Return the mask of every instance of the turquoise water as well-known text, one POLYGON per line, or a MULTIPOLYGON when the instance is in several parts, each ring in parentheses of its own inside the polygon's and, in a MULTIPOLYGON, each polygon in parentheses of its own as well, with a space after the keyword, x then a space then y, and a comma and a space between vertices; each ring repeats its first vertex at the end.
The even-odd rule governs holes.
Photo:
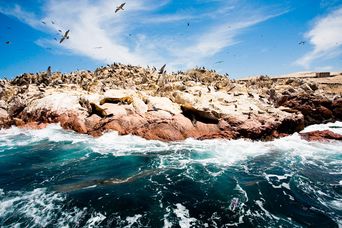
MULTIPOLYGON (((52 125, 45 129, 39 130, 22 130, 15 128, 0 131, 0 227, 181 227, 305 227, 311 226, 322 227, 335 227, 342 226, 342 142, 319 143, 302 141, 297 134, 270 142, 254 142, 243 140, 214 140, 198 141, 190 139, 183 142, 167 143, 146 140, 132 136, 118 136, 114 131, 96 139, 62 130, 58 125, 52 125)), ((313 126, 309 129, 326 129, 330 126, 342 126, 342 122, 333 124, 313 126)), ((340 128, 330 128, 336 132, 342 133, 340 128)))

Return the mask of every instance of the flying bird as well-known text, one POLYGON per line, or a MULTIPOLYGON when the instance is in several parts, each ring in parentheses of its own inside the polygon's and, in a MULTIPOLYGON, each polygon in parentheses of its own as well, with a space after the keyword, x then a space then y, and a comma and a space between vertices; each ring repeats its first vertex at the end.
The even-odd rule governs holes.
POLYGON ((70 30, 67 30, 62 38, 61 37, 60 43, 62 43, 65 39, 69 39, 68 33, 69 35, 70 30))
POLYGON ((6 41, 5 44, 10 44, 11 42, 10 41, 6 41))
POLYGON ((188 28, 190 25, 190 23, 188 21, 187 24, 188 28))
POLYGON ((219 61, 215 62, 215 64, 220 64, 224 62, 225 61, 219 61))
POLYGON ((58 30, 58 32, 62 33, 62 30, 58 30))
POLYGON ((44 24, 46 24, 46 22, 44 21, 41 22, 44 24))
POLYGON ((301 41, 297 44, 302 45, 303 45, 307 42, 304 41, 301 41))
POLYGON ((124 10, 124 8, 123 8, 126 3, 122 3, 122 4, 116 7, 115 13, 116 13, 121 10, 124 10))
POLYGON ((159 74, 163 74, 165 70, 166 64, 165 64, 160 68, 159 73, 159 74))
POLYGON ((55 22, 53 21, 50 22, 53 24, 55 24, 55 22))

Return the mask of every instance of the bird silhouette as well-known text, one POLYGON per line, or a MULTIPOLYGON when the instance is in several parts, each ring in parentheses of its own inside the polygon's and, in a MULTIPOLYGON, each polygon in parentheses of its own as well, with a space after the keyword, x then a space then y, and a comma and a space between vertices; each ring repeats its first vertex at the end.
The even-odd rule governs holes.
POLYGON ((11 42, 10 41, 6 41, 5 44, 10 44, 11 42))
POLYGON ((160 68, 159 73, 159 74, 163 74, 165 70, 166 64, 165 64, 160 68))
POLYGON ((62 38, 61 37, 60 43, 62 43, 65 39, 69 39, 68 33, 69 35, 70 30, 67 30, 62 38))
POLYGON ((50 77, 51 77, 52 73, 51 70, 51 66, 49 66, 47 70, 47 76, 50 77))
POLYGON ((187 24, 188 28, 190 25, 190 23, 188 21, 187 24))
POLYGON ((219 64, 225 62, 223 61, 219 61, 215 62, 215 64, 219 64))
POLYGON ((124 10, 124 8, 123 8, 126 3, 122 3, 122 4, 116 7, 115 13, 116 13, 121 10, 124 10))
POLYGON ((46 22, 44 21, 41 22, 44 24, 46 24, 46 22))
POLYGON ((302 45, 303 45, 307 42, 304 41, 301 41, 297 44, 302 45))

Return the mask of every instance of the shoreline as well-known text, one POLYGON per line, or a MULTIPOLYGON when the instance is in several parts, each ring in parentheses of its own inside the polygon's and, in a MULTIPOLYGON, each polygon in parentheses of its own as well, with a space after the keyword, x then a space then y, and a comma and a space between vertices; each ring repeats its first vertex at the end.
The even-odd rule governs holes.
POLYGON ((24 74, 10 81, 0 79, 0 128, 7 128, 13 125, 26 128, 42 128, 51 123, 59 123, 65 129, 72 130, 79 133, 99 136, 108 131, 116 131, 121 135, 131 134, 152 140, 169 141, 179 141, 192 138, 201 140, 219 138, 231 139, 246 138, 254 140, 270 140, 298 132, 310 125, 342 120, 342 86, 337 84, 329 77, 333 81, 331 85, 327 85, 324 77, 321 82, 296 77, 282 78, 272 78, 263 76, 246 80, 230 80, 225 76, 218 75, 215 71, 211 71, 201 68, 171 74, 159 73, 154 69, 118 64, 114 64, 106 67, 99 68, 93 72, 81 71, 68 74, 54 73, 50 76, 45 72, 33 74, 24 74))

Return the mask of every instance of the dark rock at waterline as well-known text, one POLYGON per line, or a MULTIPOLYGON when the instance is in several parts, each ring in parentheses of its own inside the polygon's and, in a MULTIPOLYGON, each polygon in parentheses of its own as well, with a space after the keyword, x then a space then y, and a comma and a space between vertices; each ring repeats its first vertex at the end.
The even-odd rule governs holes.
POLYGON ((342 139, 342 135, 335 133, 329 130, 325 130, 321 131, 316 131, 301 133, 299 133, 302 139, 309 141, 320 141, 320 142, 324 141, 333 140, 337 140, 341 141, 342 139))

